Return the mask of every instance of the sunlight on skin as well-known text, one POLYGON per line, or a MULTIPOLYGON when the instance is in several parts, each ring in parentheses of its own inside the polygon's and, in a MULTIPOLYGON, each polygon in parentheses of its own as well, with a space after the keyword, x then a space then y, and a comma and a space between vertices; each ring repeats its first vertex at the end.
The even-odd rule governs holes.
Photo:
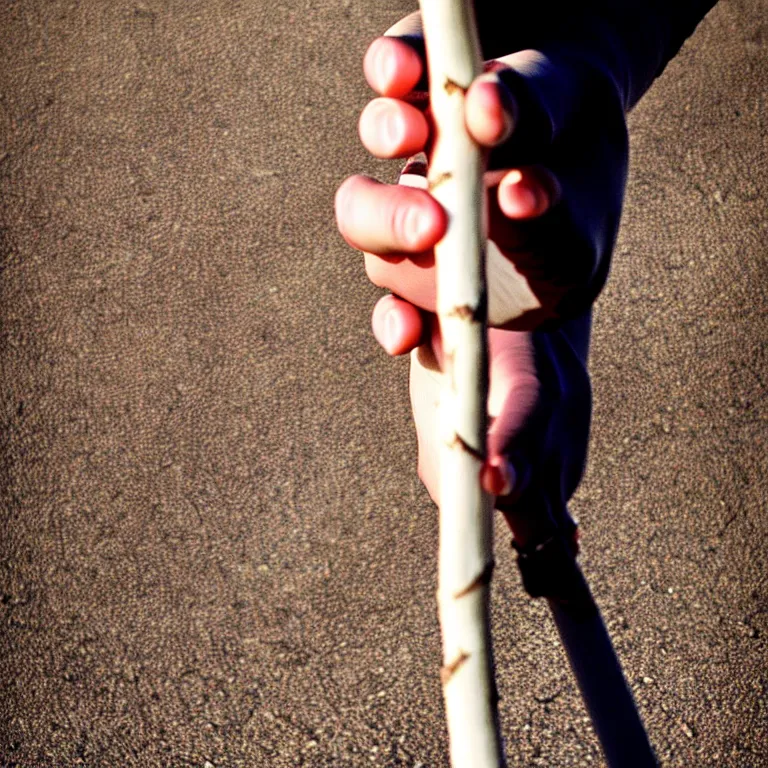
MULTIPOLYGON (((426 178, 408 170, 397 185, 384 184, 365 176, 352 176, 341 185, 335 201, 340 233, 352 247, 364 252, 367 276, 376 285, 393 292, 378 302, 371 317, 374 337, 389 355, 397 356, 417 350, 422 388, 429 390, 428 378, 440 378, 441 343, 434 315, 436 300, 433 246, 442 238, 448 224, 443 209, 426 190, 426 178)), ((383 159, 412 157, 427 149, 430 126, 423 108, 427 102, 411 93, 422 78, 423 68, 419 54, 404 41, 384 36, 372 42, 364 59, 364 73, 369 84, 378 95, 363 109, 358 126, 361 142, 372 155, 383 159)), ((514 419, 525 419, 537 398, 535 371, 523 384, 508 379, 527 369, 525 344, 530 358, 530 333, 490 330, 491 380, 489 408, 493 423, 489 436, 489 458, 480 475, 484 488, 495 496, 517 495, 516 481, 526 485, 527 467, 514 467, 503 452, 510 435, 522 427, 514 419), (510 406, 509 393, 515 391, 516 405, 510 406), (515 356, 514 365, 509 365, 510 355, 515 356)), ((526 239, 528 230, 505 226, 502 219, 524 222, 543 216, 561 199, 561 188, 554 174, 540 165, 488 171, 484 180, 494 199, 503 248, 524 257, 537 243, 526 239)), ((488 71, 472 83, 466 97, 466 126, 476 142, 489 150, 507 140, 515 128, 518 107, 497 73, 500 68, 513 65, 518 71, 549 66, 537 53, 526 50, 487 64, 488 71)), ((532 323, 540 322, 540 304, 520 274, 505 274, 496 277, 525 285, 523 293, 504 295, 497 321, 505 324, 508 310, 532 312, 532 323)), ((430 450, 420 450, 420 475, 434 497, 434 469, 428 466, 430 450)), ((514 273, 517 267, 499 251, 499 257, 514 273)), ((530 328, 530 322, 517 320, 514 328, 530 328)), ((416 422, 433 409, 422 406, 416 422)), ((419 437, 430 432, 418 428, 419 437)))
MULTIPOLYGON (((340 232, 349 244, 366 253, 366 270, 372 282, 429 311, 435 308, 434 276, 431 249, 445 233, 446 220, 442 209, 426 191, 383 184, 363 176, 353 176, 344 182, 337 193, 336 206, 340 232)), ((383 158, 408 157, 425 149, 428 138, 428 125, 424 114, 414 106, 396 99, 408 94, 422 76, 422 64, 415 51, 400 40, 383 37, 374 41, 365 56, 364 69, 370 86, 384 97, 373 100, 363 111, 359 123, 360 140, 373 155, 383 158)), ((485 178, 490 188, 496 187, 498 209, 510 220, 530 220, 544 215, 559 199, 559 187, 553 174, 539 166, 489 172, 485 178)), ((480 144, 490 148, 507 138, 514 124, 515 104, 495 73, 485 73, 472 84, 467 97, 468 127, 475 125, 474 137, 480 144)), ((385 348, 399 350, 401 346, 394 342, 385 348)))
MULTIPOLYGON (((366 251, 366 269, 371 280, 377 285, 395 290, 399 287, 403 297, 391 295, 382 298, 375 307, 372 318, 373 335, 389 355, 403 355, 428 341, 424 318, 417 307, 431 311, 435 309, 433 260, 421 254, 435 244, 444 233, 445 219, 440 220, 427 194, 402 198, 401 205, 407 198, 408 216, 392 227, 397 218, 388 205, 392 204, 369 179, 353 176, 340 191, 343 206, 345 193, 354 198, 358 212, 364 199, 359 196, 369 192, 371 205, 365 216, 364 232, 350 218, 342 218, 342 234, 352 246, 366 251), (384 244, 372 225, 374 207, 378 207, 388 233, 400 233, 395 243, 384 244), (397 254, 397 246, 403 247, 403 254, 397 254)), ((371 101, 360 116, 359 132, 362 143, 371 154, 384 159, 411 156, 425 149, 430 129, 424 114, 416 107, 399 100, 410 92, 422 77, 422 61, 408 45, 392 38, 378 38, 370 47, 363 63, 368 84, 383 97, 371 101)), ((475 80, 467 95, 467 127, 480 146, 492 147, 506 140, 513 130, 516 110, 512 99, 495 74, 488 73, 475 80)), ((489 187, 498 185, 499 208, 511 219, 525 220, 540 216, 547 211, 557 196, 557 184, 553 176, 543 169, 527 168, 488 174, 489 187)), ((510 463, 497 453, 483 467, 481 478, 486 490, 496 496, 511 493, 516 474, 510 463)), ((420 474, 429 488, 433 486, 433 472, 422 466, 420 474)), ((411 177, 406 186, 426 188, 426 179, 411 177)), ((500 381, 497 374, 496 392, 505 392, 509 382, 500 381)), ((432 346, 439 356, 439 337, 432 346)), ((495 410, 492 390, 490 403, 492 416, 495 410)))

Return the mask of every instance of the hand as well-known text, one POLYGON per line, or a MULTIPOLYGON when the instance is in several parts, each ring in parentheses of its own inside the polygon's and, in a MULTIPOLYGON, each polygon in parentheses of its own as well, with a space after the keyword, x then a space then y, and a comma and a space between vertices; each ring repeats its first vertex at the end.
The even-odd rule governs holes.
MULTIPOLYGON (((489 329, 489 361, 490 365, 488 459, 481 476, 485 490, 497 497, 495 505, 505 516, 519 546, 546 540, 557 528, 569 537, 576 528, 567 511, 567 502, 580 482, 586 461, 591 407, 591 390, 586 365, 590 318, 586 315, 553 332, 523 332, 489 329)), ((388 337, 388 347, 401 352, 414 348, 411 358, 410 393, 419 446, 419 476, 435 502, 439 504, 437 401, 441 385, 441 347, 436 318, 424 318, 430 329, 430 343, 415 347, 405 317, 415 310, 411 304, 390 295, 377 304, 373 318, 374 331, 378 338, 388 337)))
MULTIPOLYGON (((567 65, 564 52, 556 65, 554 56, 528 51, 497 60, 467 91, 467 125, 476 142, 489 149, 489 233, 497 246, 489 256, 490 321, 509 329, 533 328, 548 320, 562 321, 590 304, 602 284, 620 212, 626 164, 626 132, 620 103, 603 82, 604 99, 584 99, 585 115, 577 111, 579 90, 601 79, 584 64, 567 65), (595 101, 600 109, 585 108, 595 101)), ((498 500, 520 544, 541 535, 542 524, 569 521, 565 504, 580 480, 586 453, 590 407, 589 381, 585 365, 590 316, 582 311, 581 318, 552 333, 525 333, 500 330, 490 331, 491 373, 489 459, 483 473, 483 484, 498 500)), ((374 332, 389 354, 401 354, 422 345, 412 360, 411 394, 419 442, 419 472, 434 499, 437 491, 432 421, 439 373, 440 342, 433 315, 435 301, 433 245, 442 237, 446 223, 443 210, 425 190, 424 167, 410 162, 399 186, 383 185, 364 177, 351 177, 340 189, 336 199, 339 229, 350 244, 366 251, 366 269, 373 282, 398 294, 381 300, 373 313, 374 332)), ((425 70, 416 42, 381 37, 370 48, 364 64, 369 83, 386 98, 373 100, 360 119, 360 135, 367 148, 379 157, 403 157, 429 148, 429 115, 413 105, 424 102, 416 91, 425 70)))
MULTIPOLYGON (((541 51, 522 51, 486 63, 487 71, 472 84, 466 96, 467 127, 475 140, 488 151, 489 252, 488 256, 489 318, 493 325, 520 330, 555 324, 586 311, 603 286, 619 221, 627 166, 626 128, 621 98, 610 77, 582 51, 560 44, 541 51)), ((423 309, 435 311, 433 246, 446 232, 445 212, 426 190, 379 183, 365 176, 352 176, 340 187, 335 201, 339 231, 352 246, 364 251, 368 278, 423 309)), ((431 130, 425 94, 421 91, 425 70, 417 16, 410 17, 389 32, 403 36, 377 38, 366 53, 364 68, 369 84, 382 96, 371 101, 361 115, 359 129, 362 142, 371 153, 382 158, 408 157, 429 148, 431 130)))

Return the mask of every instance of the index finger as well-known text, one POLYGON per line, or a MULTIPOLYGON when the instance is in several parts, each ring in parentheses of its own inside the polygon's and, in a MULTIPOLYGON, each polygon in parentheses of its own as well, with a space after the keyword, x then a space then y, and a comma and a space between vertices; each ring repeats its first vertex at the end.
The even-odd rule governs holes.
POLYGON ((424 61, 414 46, 404 39, 396 37, 379 37, 369 46, 364 59, 363 67, 367 82, 379 95, 395 98, 402 98, 410 94, 421 80, 425 72, 424 61))

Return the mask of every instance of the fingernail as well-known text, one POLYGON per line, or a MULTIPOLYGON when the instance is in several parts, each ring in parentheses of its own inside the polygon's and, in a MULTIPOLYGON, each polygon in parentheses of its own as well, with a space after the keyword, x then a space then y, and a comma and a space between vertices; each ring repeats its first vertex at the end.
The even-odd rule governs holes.
POLYGON ((514 470, 509 462, 505 461, 499 457, 495 457, 488 462, 483 469, 483 485, 486 491, 496 496, 506 496, 512 492, 514 481, 514 470))
POLYGON ((398 113, 390 111, 386 111, 382 123, 383 137, 391 149, 400 144, 403 133, 403 125, 401 117, 398 113))
POLYGON ((402 336, 402 324, 400 314, 395 311, 389 311, 385 318, 385 335, 386 349, 390 354, 394 354, 394 350, 398 347, 402 336))
POLYGON ((387 45, 380 42, 375 57, 375 70, 378 81, 378 85, 381 90, 385 90, 389 85, 394 75, 396 67, 396 62, 387 45))
POLYGON ((422 211, 413 206, 407 213, 405 225, 406 235, 413 244, 418 245, 423 239, 430 229, 432 225, 431 216, 426 212, 422 211))
POLYGON ((403 333, 401 319, 398 312, 390 310, 373 326, 374 335, 379 343, 388 354, 393 355, 397 353, 403 333))
POLYGON ((525 181, 523 174, 516 170, 507 175, 503 183, 503 193, 507 202, 507 214, 524 218, 537 216, 542 212, 546 205, 539 190, 525 181))
POLYGON ((528 187, 521 184, 517 186, 515 193, 518 205, 522 210, 534 212, 538 209, 539 204, 538 197, 534 191, 528 187))
POLYGON ((496 79, 493 83, 501 106, 501 114, 503 126, 502 131, 496 141, 500 145, 509 138, 513 132, 515 124, 516 105, 507 87, 500 80, 496 79))

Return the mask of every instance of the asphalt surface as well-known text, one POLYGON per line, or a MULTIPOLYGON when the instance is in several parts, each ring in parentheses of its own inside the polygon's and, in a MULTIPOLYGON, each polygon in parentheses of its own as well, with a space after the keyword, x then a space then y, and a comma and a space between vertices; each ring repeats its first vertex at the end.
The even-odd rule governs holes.
MULTIPOLYGON (((356 140, 356 115, 369 97, 359 64, 368 42, 412 7, 405 3, 193 1, 0 1, 0 402, 2 406, 0 569, 0 766, 445 766, 447 754, 438 674, 439 640, 435 602, 437 516, 415 475, 415 441, 409 419, 406 362, 386 359, 369 333, 369 313, 379 294, 334 229, 331 197, 343 177, 358 171, 393 179, 395 167, 369 159, 356 140)), ((583 525, 583 561, 663 765, 756 768, 768 765, 768 456, 766 438, 768 196, 766 103, 768 6, 764 0, 722 0, 631 117, 633 160, 623 226, 610 285, 597 306, 592 361, 596 413, 589 469, 572 509, 583 525)), ((493 597, 502 721, 512 765, 594 766, 602 761, 545 606, 525 597, 501 525, 493 597)))

